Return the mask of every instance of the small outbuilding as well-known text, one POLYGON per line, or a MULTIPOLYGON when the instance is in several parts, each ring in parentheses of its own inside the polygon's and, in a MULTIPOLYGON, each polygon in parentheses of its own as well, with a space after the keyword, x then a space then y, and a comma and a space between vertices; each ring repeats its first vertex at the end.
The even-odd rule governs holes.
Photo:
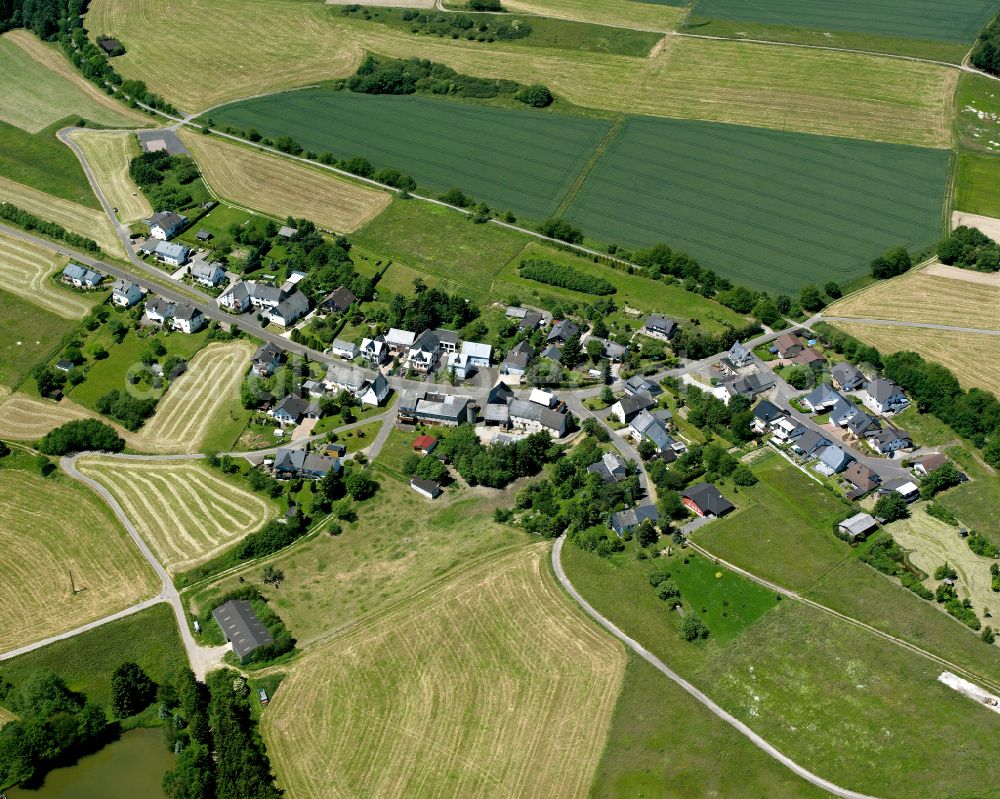
POLYGON ((412 446, 414 451, 426 455, 430 454, 438 444, 438 439, 433 436, 425 434, 422 434, 415 439, 412 446))
POLYGON ((853 541, 863 540, 879 527, 876 521, 871 515, 864 513, 859 513, 851 517, 842 521, 838 525, 838 529, 848 540, 853 541))
POLYGON ((212 610, 212 615, 222 631, 227 641, 231 643, 234 651, 241 663, 245 663, 250 655, 262 646, 273 643, 271 634, 260 620, 253 609, 249 600, 231 600, 212 610))
POLYGON ((442 492, 440 485, 437 482, 417 477, 413 477, 409 482, 409 485, 412 490, 430 500, 436 499, 442 492))

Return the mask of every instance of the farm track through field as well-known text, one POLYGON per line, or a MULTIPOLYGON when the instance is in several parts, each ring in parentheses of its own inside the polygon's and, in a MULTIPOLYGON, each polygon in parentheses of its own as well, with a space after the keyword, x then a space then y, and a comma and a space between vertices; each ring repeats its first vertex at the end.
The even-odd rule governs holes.
POLYGON ((5 289, 26 299, 34 304, 65 318, 76 319, 85 316, 95 304, 93 299, 56 284, 51 276, 68 262, 67 258, 57 255, 54 249, 50 250, 10 237, 0 234, 0 274, 4 279, 5 289))
POLYGON ((622 648, 569 608, 545 565, 546 545, 535 545, 497 556, 310 652, 286 679, 261 723, 282 784, 292 799, 368 796, 391 797, 572 797, 585 795, 597 765, 625 664, 622 648))
POLYGON ((0 651, 5 651, 74 628, 86 622, 126 608, 157 593, 157 580, 121 529, 97 499, 84 490, 12 470, 0 470, 0 573, 0 607, 4 608, 4 622, 0 629, 0 651))
POLYGON ((245 341, 209 344, 192 359, 186 372, 172 383, 159 403, 156 413, 131 440, 136 448, 151 452, 196 452, 223 410, 217 406, 237 401, 239 396, 239 384, 248 366, 255 346, 245 341))
POLYGON ((112 493, 164 566, 171 572, 193 567, 259 527, 276 514, 277 508, 273 503, 225 479, 197 460, 127 459, 89 456, 78 460, 77 467, 82 473, 100 482, 112 493))
POLYGON ((118 211, 118 219, 127 224, 150 216, 154 210, 129 175, 128 170, 130 159, 140 153, 133 133, 128 131, 97 131, 75 128, 66 135, 79 146, 87 160, 101 189, 109 201, 118 211))

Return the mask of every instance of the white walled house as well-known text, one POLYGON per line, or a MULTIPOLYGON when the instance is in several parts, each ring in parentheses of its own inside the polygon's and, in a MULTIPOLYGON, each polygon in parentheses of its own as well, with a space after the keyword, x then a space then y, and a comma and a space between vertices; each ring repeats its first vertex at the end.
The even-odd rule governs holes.
POLYGON ((231 286, 221 295, 217 299, 217 304, 222 308, 233 313, 242 313, 251 307, 251 303, 250 292, 247 284, 242 281, 237 281, 231 286))
POLYGON ((200 310, 190 305, 185 304, 175 306, 173 316, 171 320, 171 326, 176 330, 189 334, 195 333, 202 329, 206 324, 207 320, 200 310))
POLYGON ((142 299, 142 293, 140 287, 136 284, 130 281, 122 279, 117 279, 113 286, 112 295, 112 302, 120 307, 129 308, 137 304, 142 299))

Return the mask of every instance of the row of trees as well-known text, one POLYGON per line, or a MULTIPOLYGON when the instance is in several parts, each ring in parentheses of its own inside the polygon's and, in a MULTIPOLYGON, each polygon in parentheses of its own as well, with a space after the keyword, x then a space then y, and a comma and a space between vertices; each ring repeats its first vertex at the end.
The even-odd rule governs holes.
POLYGON ((52 239, 63 241, 70 246, 88 252, 99 252, 100 248, 94 240, 69 231, 55 223, 43 220, 35 215, 7 202, 0 202, 0 217, 25 230, 35 232, 52 239))
POLYGON ((993 75, 1000 75, 1000 19, 996 19, 981 33, 974 47, 970 57, 971 62, 975 67, 993 75))
POLYGON ((601 277, 585 273, 570 266, 559 264, 546 259, 531 258, 520 261, 519 276, 550 285, 596 295, 607 295, 614 294, 616 290, 611 282, 601 277))

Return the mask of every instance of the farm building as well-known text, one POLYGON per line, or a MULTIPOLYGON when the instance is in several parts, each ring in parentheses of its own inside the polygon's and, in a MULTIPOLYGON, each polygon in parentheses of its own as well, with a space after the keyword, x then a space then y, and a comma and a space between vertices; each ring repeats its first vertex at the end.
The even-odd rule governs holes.
POLYGON ((433 436, 424 434, 417 437, 414 441, 412 447, 414 451, 426 455, 430 454, 437 445, 438 439, 433 436))
POLYGON ((79 264, 70 262, 64 269, 61 275, 62 282, 72 285, 78 288, 91 289, 98 287, 104 276, 79 264))
POLYGON ((838 525, 838 529, 842 533, 851 541, 863 540, 865 538, 878 528, 876 520, 870 515, 866 513, 859 513, 851 517, 842 521, 838 525))
POLYGON ((437 498, 442 492, 440 485, 437 482, 417 477, 413 477, 409 482, 410 488, 420 495, 432 500, 437 498))
POLYGON ((231 600, 212 610, 212 615, 228 642, 232 644, 233 651, 243 664, 254 651, 265 645, 272 643, 272 636, 257 616, 248 600, 231 600))
POLYGON ((709 518, 715 518, 723 516, 734 510, 735 506, 727 500, 723 496, 715 486, 710 483, 702 482, 690 487, 682 493, 682 503, 699 516, 709 518))

